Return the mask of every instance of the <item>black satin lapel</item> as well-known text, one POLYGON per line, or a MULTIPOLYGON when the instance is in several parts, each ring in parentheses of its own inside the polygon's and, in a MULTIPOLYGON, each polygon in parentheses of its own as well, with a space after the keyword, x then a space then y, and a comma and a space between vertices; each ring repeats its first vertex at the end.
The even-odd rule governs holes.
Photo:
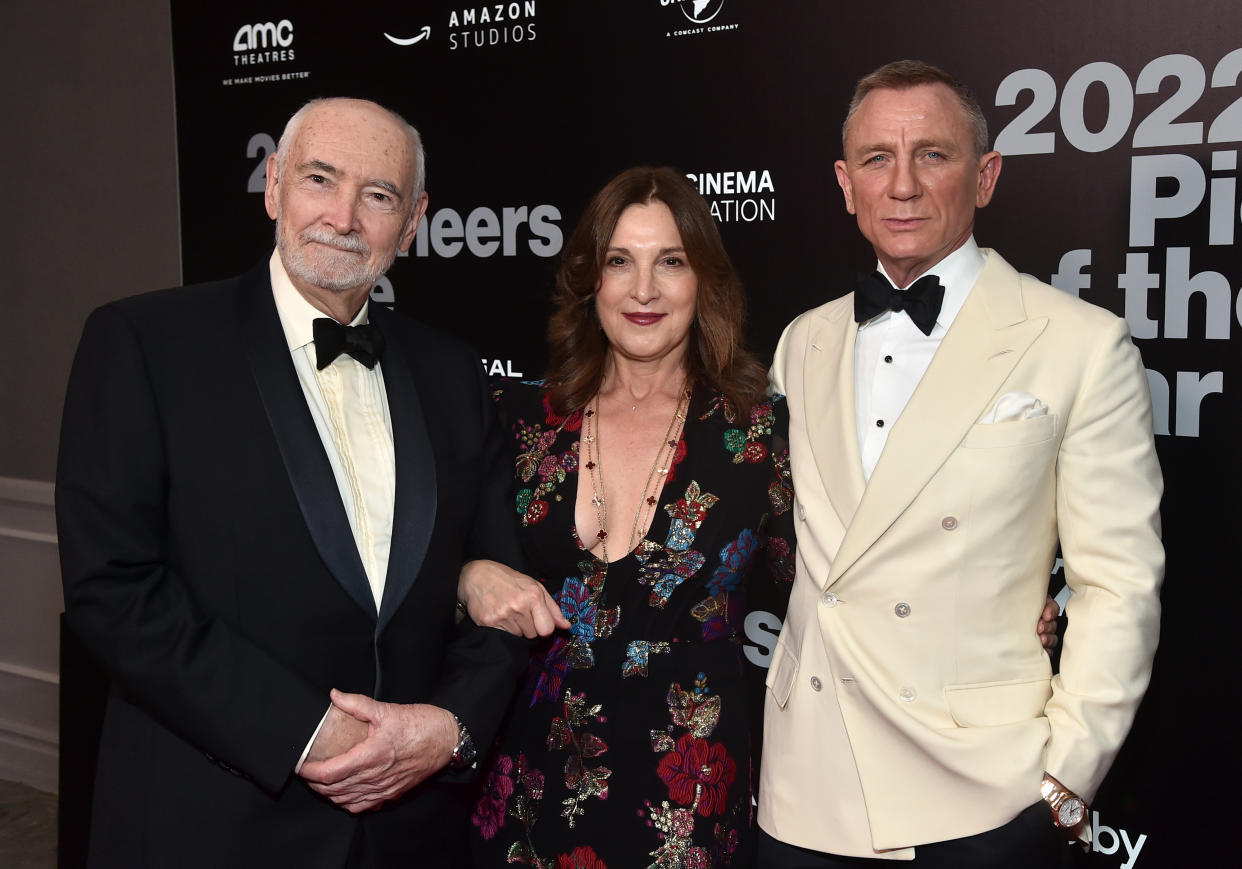
POLYGON ((429 546, 437 510, 436 468, 423 409, 411 371, 411 364, 393 319, 395 315, 372 304, 370 319, 384 332, 386 348, 381 364, 392 426, 394 444, 396 487, 390 555, 376 634, 383 630, 414 584, 429 546))
POLYGON ((241 285, 238 301, 238 314, 242 338, 253 375, 305 521, 321 557, 348 595, 374 619, 377 610, 329 461, 311 415, 289 353, 266 273, 266 261, 261 276, 253 272, 241 285))

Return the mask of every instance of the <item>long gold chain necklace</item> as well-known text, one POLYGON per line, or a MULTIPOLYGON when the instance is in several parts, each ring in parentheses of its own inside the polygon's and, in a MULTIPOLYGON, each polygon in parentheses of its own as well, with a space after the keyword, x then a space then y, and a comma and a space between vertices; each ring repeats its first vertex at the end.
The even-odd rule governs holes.
MULTIPOLYGON (((658 501, 656 495, 669 471, 686 417, 690 395, 689 388, 683 388, 681 397, 675 409, 664 437, 654 459, 645 484, 627 543, 626 552, 631 551, 636 544, 640 528, 645 529, 647 520, 658 501)), ((607 503, 605 497, 599 438, 599 397, 597 393, 584 413, 583 438, 587 460, 585 466, 590 473, 593 493, 592 503, 595 508, 599 529, 596 536, 600 542, 603 562, 609 563, 607 543, 608 533, 607 503)))

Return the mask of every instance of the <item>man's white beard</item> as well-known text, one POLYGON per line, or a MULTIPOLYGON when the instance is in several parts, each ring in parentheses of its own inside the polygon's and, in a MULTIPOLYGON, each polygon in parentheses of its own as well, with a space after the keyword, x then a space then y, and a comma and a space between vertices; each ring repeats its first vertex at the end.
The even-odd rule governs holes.
POLYGON ((304 231, 290 244, 278 218, 276 227, 277 247, 286 270, 291 277, 328 291, 343 292, 362 286, 372 287, 393 263, 397 252, 395 247, 384 260, 371 265, 370 249, 364 240, 356 234, 341 235, 325 227, 312 227, 304 231), (318 243, 319 247, 313 255, 308 253, 308 243, 318 243))

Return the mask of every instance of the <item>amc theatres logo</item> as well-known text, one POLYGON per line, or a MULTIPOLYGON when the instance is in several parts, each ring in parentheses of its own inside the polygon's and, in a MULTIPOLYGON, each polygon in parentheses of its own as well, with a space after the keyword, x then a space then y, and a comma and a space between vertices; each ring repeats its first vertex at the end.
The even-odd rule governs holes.
POLYGON ((232 45, 235 66, 239 66, 278 61, 289 61, 294 59, 294 51, 291 47, 294 39, 294 27, 290 19, 283 19, 278 22, 267 22, 242 25, 235 33, 232 45))

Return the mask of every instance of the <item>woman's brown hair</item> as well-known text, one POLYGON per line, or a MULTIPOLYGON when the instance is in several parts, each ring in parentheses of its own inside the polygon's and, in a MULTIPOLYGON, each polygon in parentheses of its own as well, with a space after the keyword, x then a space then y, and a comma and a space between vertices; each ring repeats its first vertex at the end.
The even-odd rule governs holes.
POLYGON ((741 344, 746 305, 742 285, 725 250, 715 222, 704 199, 683 174, 668 167, 634 167, 616 176, 592 199, 563 252, 553 299, 556 308, 549 322, 549 399, 553 410, 562 416, 583 408, 602 386, 609 346, 596 313, 595 296, 607 249, 621 213, 630 206, 658 201, 670 208, 689 262, 699 282, 687 359, 687 371, 692 383, 707 385, 724 394, 743 419, 766 390, 766 368, 741 344))

